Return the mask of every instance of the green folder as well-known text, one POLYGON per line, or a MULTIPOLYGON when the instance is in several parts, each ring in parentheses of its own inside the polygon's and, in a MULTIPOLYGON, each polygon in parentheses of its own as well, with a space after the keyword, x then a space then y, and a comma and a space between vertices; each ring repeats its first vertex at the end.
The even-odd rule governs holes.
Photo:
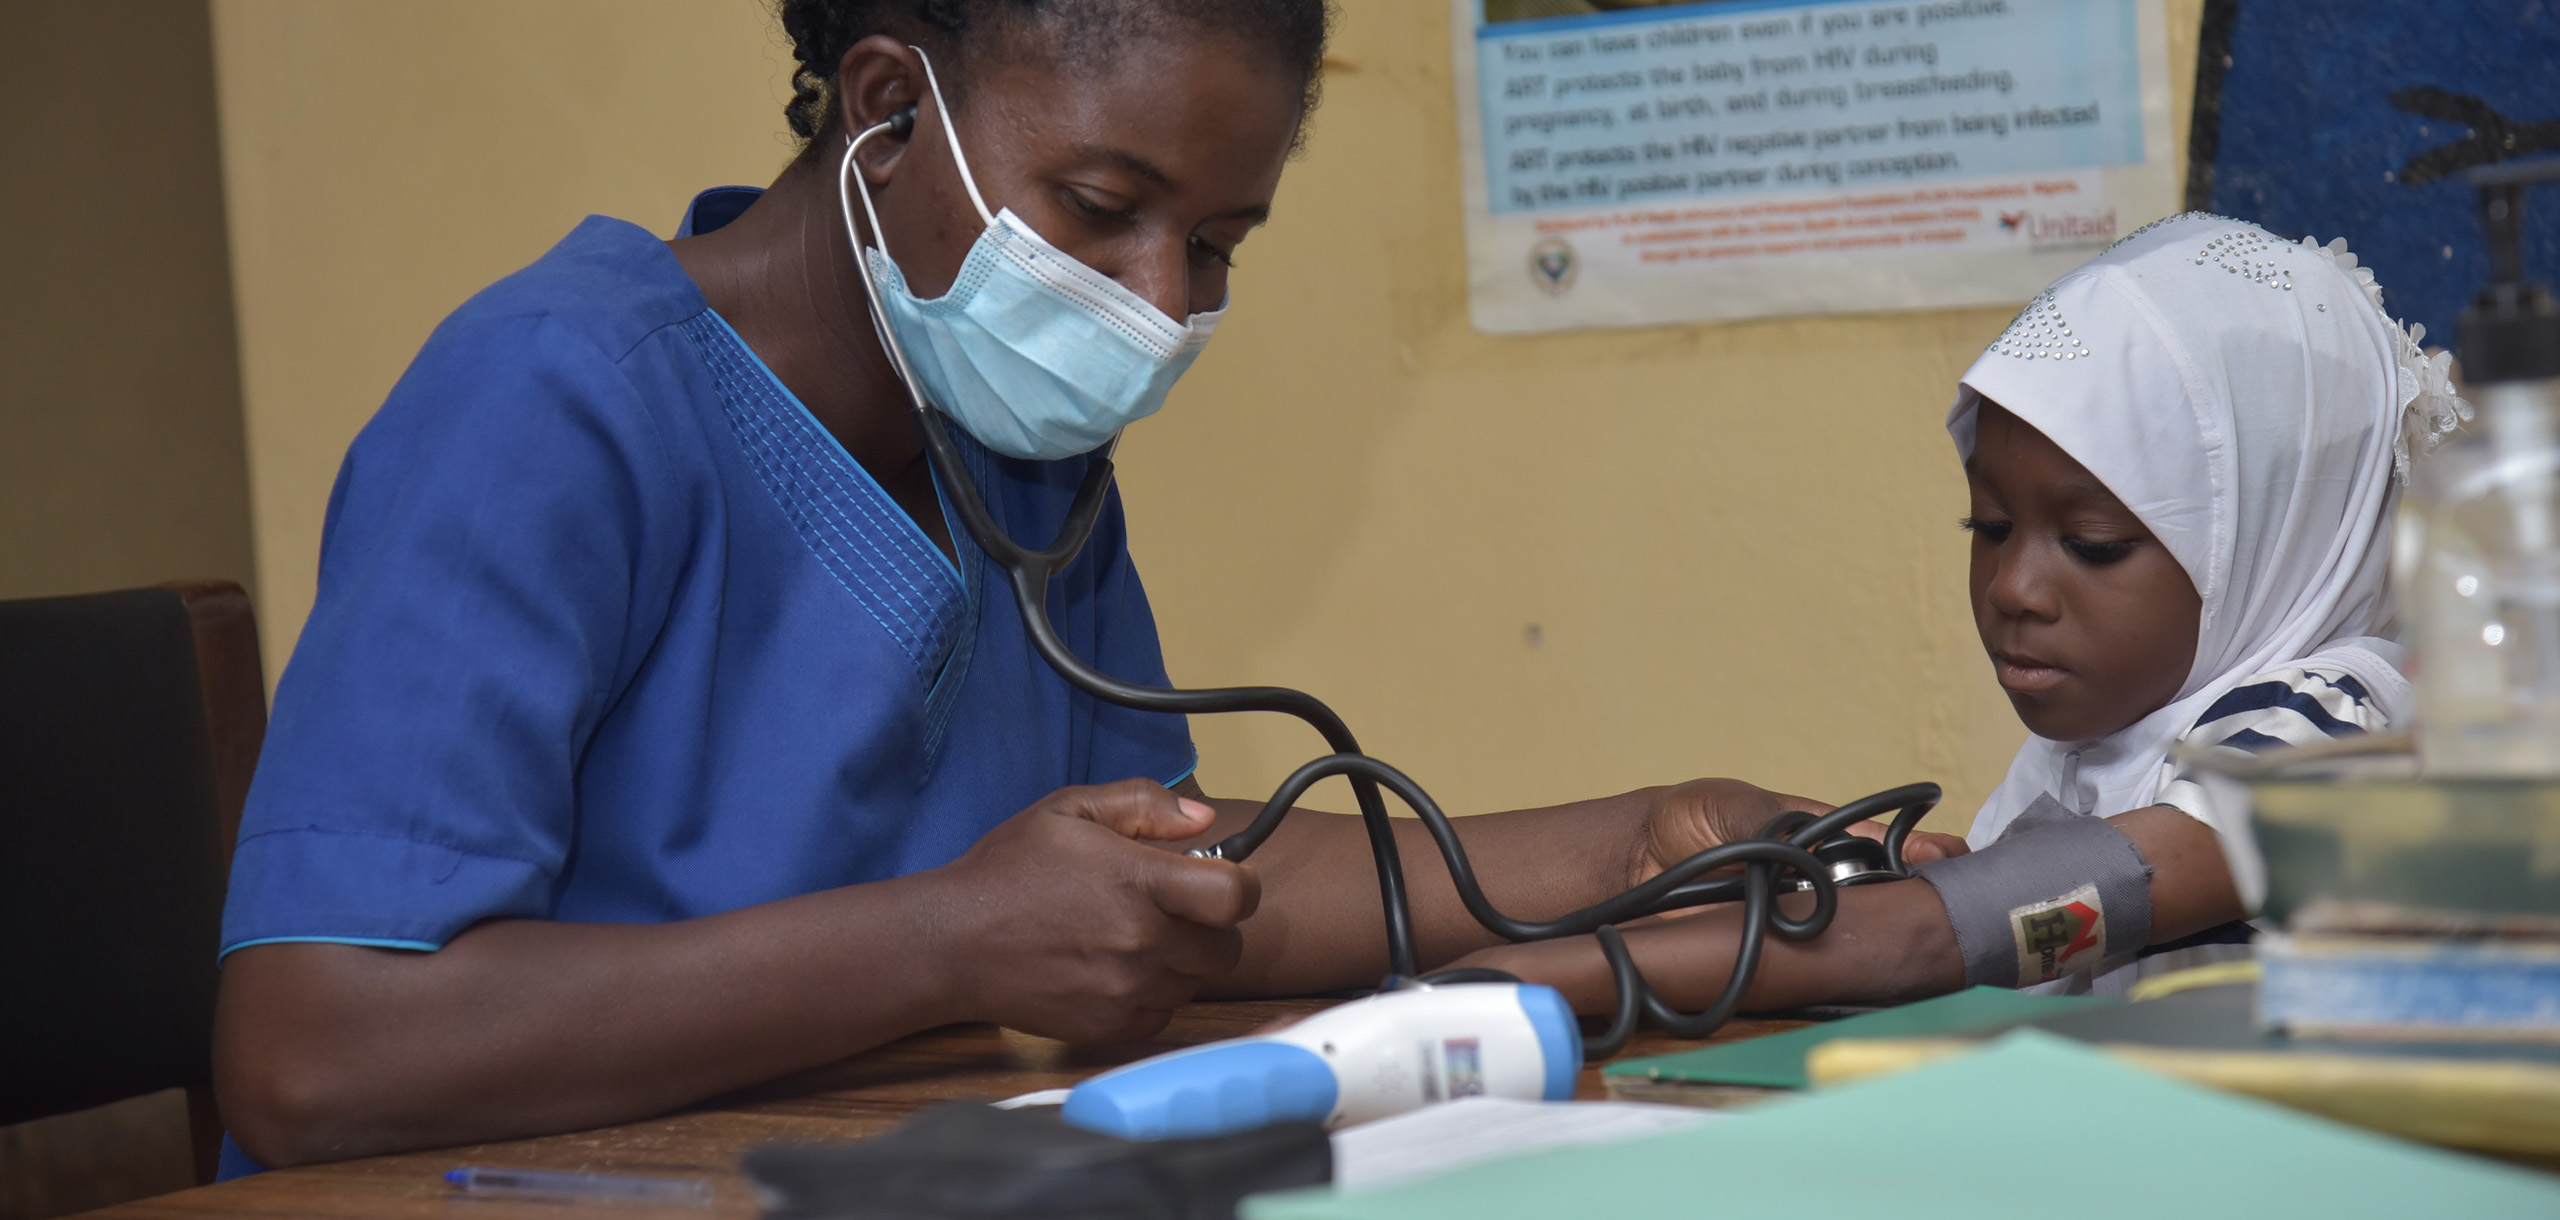
POLYGON ((1537 1152, 1354 1195, 1319 1189, 1250 1197, 1240 1211, 1245 1220, 1548 1220, 1563 1216, 1843 1217, 2146 1220, 2163 1217, 2492 1218, 2560 1216, 2560 1180, 2384 1137, 2144 1072, 2055 1035, 2022 1029, 1983 1050, 1856 1085, 1780 1100, 1720 1121, 1618 1143, 1537 1152))
POLYGON ((1612 1063, 1603 1072, 1614 1094, 1637 1082, 1800 1090, 1808 1087, 1804 1059, 1813 1046, 1837 1038, 1900 1038, 1992 1029, 2057 1015, 2107 1001, 2085 996, 2045 996, 1986 986, 1778 1034, 1672 1054, 1612 1063))

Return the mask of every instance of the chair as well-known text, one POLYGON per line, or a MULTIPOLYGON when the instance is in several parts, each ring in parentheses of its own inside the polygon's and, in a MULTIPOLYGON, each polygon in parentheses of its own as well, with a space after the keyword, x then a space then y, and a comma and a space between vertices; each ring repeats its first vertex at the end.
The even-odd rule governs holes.
POLYGON ((197 1181, 211 1181, 221 1128, 211 1095, 211 1041, 219 929, 229 858, 265 727, 264 687, 253 615, 246 592, 230 582, 204 581, 81 596, 0 601, 0 921, 0 1125, 75 1111, 174 1087, 186 1089, 197 1181))

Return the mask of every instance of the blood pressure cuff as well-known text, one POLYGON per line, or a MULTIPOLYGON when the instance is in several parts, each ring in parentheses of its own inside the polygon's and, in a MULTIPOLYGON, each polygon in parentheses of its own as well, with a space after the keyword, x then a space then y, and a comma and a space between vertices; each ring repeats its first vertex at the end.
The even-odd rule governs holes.
POLYGON ((926 1109, 889 1133, 851 1144, 767 1145, 750 1150, 743 1162, 769 1220, 1234 1220, 1239 1202, 1250 1193, 1328 1183, 1332 1177, 1331 1146, 1325 1128, 1311 1122, 1287 1122, 1217 1137, 1132 1141, 1066 1126, 1053 1107, 1000 1108, 957 1102, 926 1109))
POLYGON ((1949 916, 1965 963, 1967 985, 2022 987, 2131 961, 2149 941, 2151 926, 2150 877, 2153 870, 2130 839, 2104 818, 2072 813, 2047 795, 2030 805, 1994 842, 1971 854, 1918 864, 1913 871, 1936 888, 1949 916))

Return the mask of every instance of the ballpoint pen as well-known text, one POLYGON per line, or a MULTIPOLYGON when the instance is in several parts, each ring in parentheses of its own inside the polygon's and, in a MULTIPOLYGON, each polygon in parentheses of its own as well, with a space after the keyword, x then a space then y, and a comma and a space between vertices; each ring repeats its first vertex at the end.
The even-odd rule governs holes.
POLYGON ((610 1200, 615 1202, 699 1206, 710 1204, 714 1195, 711 1183, 698 1179, 660 1178, 476 1167, 451 1169, 444 1175, 447 1183, 460 1192, 496 1196, 610 1200))

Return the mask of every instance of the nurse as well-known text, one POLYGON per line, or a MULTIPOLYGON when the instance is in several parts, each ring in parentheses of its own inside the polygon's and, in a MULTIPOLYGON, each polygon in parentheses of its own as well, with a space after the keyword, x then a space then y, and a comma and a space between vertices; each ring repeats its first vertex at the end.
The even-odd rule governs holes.
MULTIPOLYGON (((1206 799, 1184 721, 1105 706, 1069 689, 1026 645, 1006 585, 950 519, 856 277, 873 258, 905 347, 937 361, 975 480, 1013 537, 1050 537, 1097 442, 1155 405, 1225 305, 1235 250, 1264 218, 1314 97, 1327 27, 1323 0, 784 0, 780 15, 800 63, 789 119, 807 146, 769 188, 701 194, 672 242, 617 219, 589 218, 536 263, 479 294, 438 328, 348 454, 329 503, 317 602, 283 680, 233 869, 216 1051, 231 1171, 580 1128, 649 1115, 949 1022, 984 1021, 1069 1040, 1144 1037, 1194 996, 1301 992, 1372 982, 1386 967, 1372 864, 1356 818, 1297 816, 1246 866, 1167 851, 1228 833, 1257 805, 1206 799), (971 399, 971 387, 1024 363, 1060 304, 1126 322, 1153 352, 1136 394, 1104 377, 1126 353, 1047 354, 1055 395, 971 399), (970 302, 1003 291, 1031 313, 1014 333, 971 324, 970 302), (855 250, 837 176, 849 168, 878 210, 855 250)), ((1558 913, 1622 889, 1672 822, 1775 812, 1781 797, 1713 782, 1469 821, 1468 843, 1497 903, 1526 916, 1558 913)), ((1161 684, 1160 646, 1114 500, 1050 607, 1067 642, 1110 674, 1161 684)), ((1425 965, 1488 945, 1436 868, 1412 870, 1425 965)), ((1432 858, 1413 823, 1406 859, 1432 858)))

